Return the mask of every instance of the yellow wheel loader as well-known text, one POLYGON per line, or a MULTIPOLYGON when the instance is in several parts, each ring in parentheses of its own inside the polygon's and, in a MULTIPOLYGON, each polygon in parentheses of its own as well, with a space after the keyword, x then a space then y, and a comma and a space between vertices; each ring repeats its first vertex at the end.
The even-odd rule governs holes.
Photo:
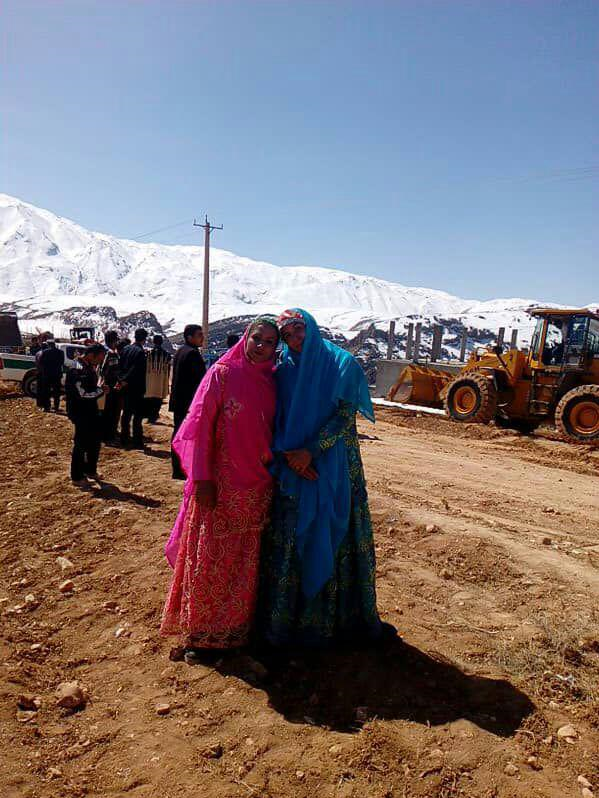
POLYGON ((488 423, 494 420, 500 425, 530 432, 542 423, 552 421, 563 436, 572 440, 599 443, 599 315, 586 309, 559 310, 548 308, 535 308, 528 311, 537 321, 528 354, 514 348, 504 353, 499 346, 474 351, 458 376, 453 376, 441 370, 416 364, 407 367, 389 393, 391 400, 436 406, 443 404, 449 417, 458 422, 488 423))

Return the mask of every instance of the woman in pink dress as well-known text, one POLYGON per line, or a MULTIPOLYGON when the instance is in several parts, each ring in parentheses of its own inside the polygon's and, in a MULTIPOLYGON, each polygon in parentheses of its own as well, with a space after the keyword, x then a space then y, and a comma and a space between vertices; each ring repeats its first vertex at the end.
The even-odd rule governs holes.
POLYGON ((174 572, 163 614, 161 629, 162 635, 183 635, 187 649, 219 649, 239 647, 246 643, 252 627, 256 601, 261 533, 265 524, 271 499, 272 479, 268 469, 275 413, 276 395, 273 371, 278 334, 275 322, 262 316, 248 327, 243 338, 210 369, 198 389, 186 418, 172 443, 187 477, 180 511, 166 547, 166 557, 174 572))

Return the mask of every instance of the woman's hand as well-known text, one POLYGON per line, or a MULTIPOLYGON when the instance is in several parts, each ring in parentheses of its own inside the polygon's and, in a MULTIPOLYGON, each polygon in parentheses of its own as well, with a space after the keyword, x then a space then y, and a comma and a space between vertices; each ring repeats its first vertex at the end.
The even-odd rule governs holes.
POLYGON ((294 450, 284 453, 288 464, 291 469, 300 476, 310 481, 314 481, 318 479, 318 473, 312 464, 312 455, 308 450, 304 449, 294 450))
POLYGON ((312 459, 311 453, 306 449, 299 449, 297 450, 288 451, 284 453, 288 464, 292 469, 300 473, 307 469, 311 465, 312 459))
POLYGON ((196 481, 194 484, 194 496, 199 507, 209 510, 213 510, 216 505, 216 484, 211 481, 196 481))
POLYGON ((301 477, 309 481, 316 481, 318 478, 318 473, 314 467, 311 465, 301 472, 297 472, 301 477))

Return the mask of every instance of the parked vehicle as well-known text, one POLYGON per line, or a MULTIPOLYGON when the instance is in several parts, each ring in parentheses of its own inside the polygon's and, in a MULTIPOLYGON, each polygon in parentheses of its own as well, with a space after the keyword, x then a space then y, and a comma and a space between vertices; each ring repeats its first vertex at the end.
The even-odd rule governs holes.
MULTIPOLYGON (((10 338, 2 339, 3 344, 0 348, 0 380, 10 382, 19 383, 25 395, 32 398, 36 398, 38 376, 35 356, 24 353, 24 347, 15 314, 1 314, 2 329, 6 332, 10 331, 10 338)), ((65 355, 65 369, 75 366, 78 354, 84 352, 86 348, 84 344, 69 342, 57 342, 57 346, 65 355)))

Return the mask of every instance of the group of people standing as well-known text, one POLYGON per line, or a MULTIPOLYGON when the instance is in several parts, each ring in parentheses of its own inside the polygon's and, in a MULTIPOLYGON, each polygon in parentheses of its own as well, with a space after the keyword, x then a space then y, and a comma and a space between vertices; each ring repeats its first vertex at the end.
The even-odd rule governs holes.
POLYGON ((144 450, 143 420, 157 423, 163 401, 170 391, 173 410, 173 396, 180 415, 179 426, 205 372, 205 366, 199 351, 202 340, 200 325, 188 325, 184 332, 185 344, 176 353, 172 384, 170 383, 171 355, 163 347, 163 336, 154 336, 152 349, 146 349, 147 331, 141 328, 135 331, 134 341, 120 339, 115 330, 105 333, 105 345, 94 343, 88 346, 78 360, 77 366, 68 370, 65 386, 67 413, 75 428, 71 465, 71 479, 76 486, 86 487, 89 480, 98 480, 97 465, 102 444, 144 450))
POLYGON ((186 480, 180 510, 166 547, 166 557, 174 572, 162 616, 161 634, 182 636, 182 643, 171 655, 192 662, 203 655, 203 649, 234 649, 255 640, 276 647, 319 646, 337 642, 374 643, 396 632, 379 619, 376 602, 373 536, 356 426, 356 414, 375 420, 364 372, 351 354, 323 339, 314 318, 304 310, 287 310, 277 319, 262 316, 251 323, 242 339, 207 371, 171 444, 186 480), (277 363, 278 343, 283 343, 277 363))

